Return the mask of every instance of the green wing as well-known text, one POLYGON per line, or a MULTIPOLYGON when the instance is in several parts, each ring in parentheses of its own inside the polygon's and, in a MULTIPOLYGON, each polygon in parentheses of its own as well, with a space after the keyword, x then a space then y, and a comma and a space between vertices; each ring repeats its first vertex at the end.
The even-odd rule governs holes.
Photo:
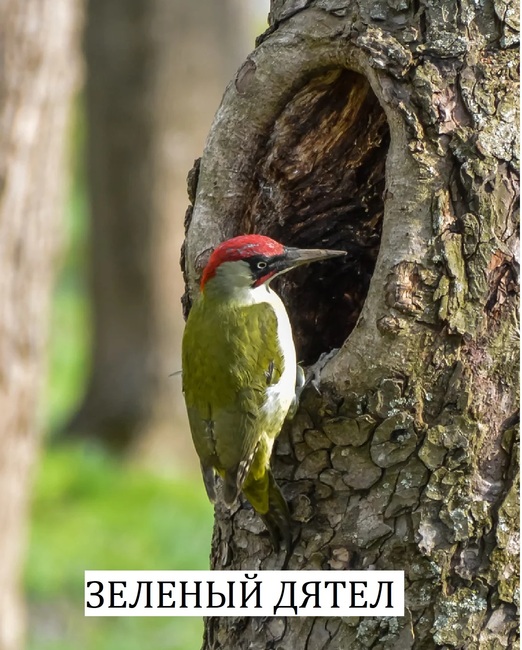
POLYGON ((225 477, 225 499, 230 502, 235 499, 252 461, 259 439, 264 432, 270 434, 270 422, 262 411, 267 387, 278 382, 284 369, 284 359, 276 336, 277 318, 273 308, 267 303, 224 309, 214 305, 208 306, 201 299, 192 309, 186 326, 183 343, 183 385, 192 437, 202 465, 207 490, 212 498, 209 482, 208 469, 214 468, 225 477))

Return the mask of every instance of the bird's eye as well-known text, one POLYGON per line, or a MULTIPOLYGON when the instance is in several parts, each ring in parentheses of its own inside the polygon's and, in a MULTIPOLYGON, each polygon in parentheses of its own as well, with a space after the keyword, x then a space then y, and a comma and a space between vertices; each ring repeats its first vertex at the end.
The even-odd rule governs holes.
POLYGON ((259 261, 257 264, 257 268, 261 270, 261 269, 265 269, 267 266, 267 262, 263 261, 259 261))

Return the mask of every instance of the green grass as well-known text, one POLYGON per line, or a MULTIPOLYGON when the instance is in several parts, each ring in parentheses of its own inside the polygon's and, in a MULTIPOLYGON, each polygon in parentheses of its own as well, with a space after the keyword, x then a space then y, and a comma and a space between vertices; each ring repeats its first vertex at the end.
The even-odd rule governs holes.
POLYGON ((85 569, 174 569, 208 569, 212 513, 200 481, 167 479, 138 468, 122 465, 99 450, 77 446, 51 448, 44 456, 36 483, 33 520, 26 581, 31 617, 29 650, 127 650, 152 648, 156 650, 189 650, 201 647, 202 621, 194 618, 83 618, 83 573, 85 569))

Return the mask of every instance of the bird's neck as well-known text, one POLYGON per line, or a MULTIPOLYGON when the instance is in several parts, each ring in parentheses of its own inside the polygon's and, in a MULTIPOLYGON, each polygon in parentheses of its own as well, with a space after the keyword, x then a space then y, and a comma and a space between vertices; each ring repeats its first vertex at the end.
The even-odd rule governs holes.
POLYGON ((241 287, 233 286, 222 287, 213 285, 211 286, 206 286, 202 296, 203 300, 209 305, 214 304, 225 304, 231 307, 245 307, 251 305, 267 302, 272 303, 272 296, 277 295, 266 285, 262 285, 258 287, 241 287))
POLYGON ((232 304, 239 306, 245 305, 256 304, 262 302, 269 302, 268 296, 273 293, 266 283, 256 287, 252 286, 252 276, 248 265, 241 262, 235 262, 233 263, 225 263, 220 266, 213 277, 207 281, 202 291, 203 296, 206 302, 218 302, 232 304))

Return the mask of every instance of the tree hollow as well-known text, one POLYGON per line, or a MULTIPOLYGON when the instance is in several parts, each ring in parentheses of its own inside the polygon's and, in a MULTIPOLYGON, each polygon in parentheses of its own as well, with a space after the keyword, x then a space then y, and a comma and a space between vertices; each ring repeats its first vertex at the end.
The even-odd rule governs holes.
POLYGON ((310 79, 288 102, 275 121, 259 159, 253 184, 254 196, 240 226, 242 231, 263 233, 292 246, 304 248, 329 248, 349 251, 347 257, 299 269, 276 280, 273 286, 283 298, 291 315, 299 360, 307 364, 313 363, 322 353, 341 346, 357 322, 367 293, 379 249, 384 208, 385 164, 389 140, 389 129, 384 112, 365 77, 347 69, 330 69, 310 79))

